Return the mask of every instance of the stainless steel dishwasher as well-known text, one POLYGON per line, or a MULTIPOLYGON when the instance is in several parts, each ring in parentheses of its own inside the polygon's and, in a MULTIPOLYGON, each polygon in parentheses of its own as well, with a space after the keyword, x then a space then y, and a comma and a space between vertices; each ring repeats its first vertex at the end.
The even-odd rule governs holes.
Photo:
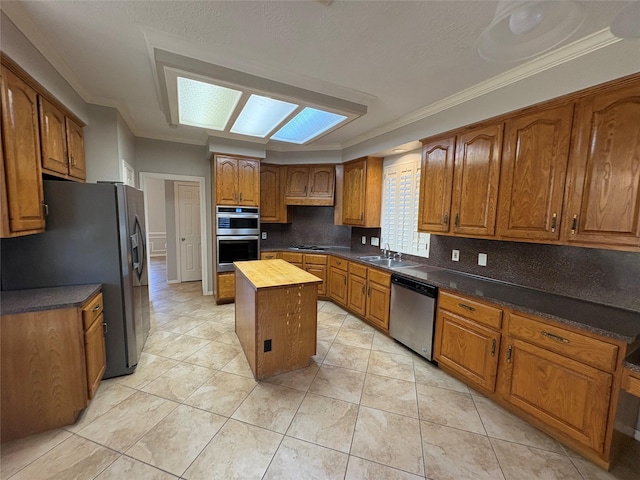
POLYGON ((430 361, 433 359, 433 343, 437 287, 394 274, 391 278, 391 299, 389 327, 390 336, 430 361))

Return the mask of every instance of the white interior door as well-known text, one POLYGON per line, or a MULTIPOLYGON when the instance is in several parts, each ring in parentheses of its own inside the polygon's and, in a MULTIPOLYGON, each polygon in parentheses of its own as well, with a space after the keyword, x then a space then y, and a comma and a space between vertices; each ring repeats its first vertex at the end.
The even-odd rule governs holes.
POLYGON ((175 183, 178 207, 177 209, 178 217, 178 238, 179 262, 182 282, 202 280, 201 252, 200 212, 199 187, 196 183, 175 183))

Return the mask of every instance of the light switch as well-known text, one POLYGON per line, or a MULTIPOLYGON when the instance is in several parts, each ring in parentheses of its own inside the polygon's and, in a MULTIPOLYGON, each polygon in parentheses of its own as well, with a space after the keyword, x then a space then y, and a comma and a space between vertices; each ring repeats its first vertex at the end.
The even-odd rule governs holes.
POLYGON ((374 246, 379 246, 379 238, 377 237, 371 237, 371 245, 374 246))
POLYGON ((487 264, 487 254, 483 253, 479 253, 478 256, 478 265, 481 266, 486 266, 487 264))
POLYGON ((366 245, 366 236, 363 235, 361 238, 361 241, 362 245, 366 245))
POLYGON ((458 262, 459 260, 459 250, 454 249, 453 251, 452 249, 452 261, 454 261, 458 262))
POLYGON ((261 234, 261 238, 262 240, 266 240, 267 238, 267 232, 262 232, 261 234))

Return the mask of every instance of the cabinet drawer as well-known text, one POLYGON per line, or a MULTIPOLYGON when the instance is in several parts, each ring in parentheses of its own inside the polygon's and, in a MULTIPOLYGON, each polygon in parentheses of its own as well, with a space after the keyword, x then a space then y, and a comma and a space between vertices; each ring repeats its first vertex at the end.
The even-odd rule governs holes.
POLYGON ((358 276, 366 279, 367 277, 367 267, 350 261, 349 266, 349 274, 352 275, 358 276))
POLYGON ((348 262, 346 260, 339 258, 331 256, 329 262, 330 266, 333 267, 346 271, 348 262))
POLYGON ((438 304, 439 308, 452 312, 495 329, 500 329, 502 322, 502 310, 476 301, 465 297, 441 291, 439 295, 438 304))
POLYGON ((301 253, 287 252, 282 252, 282 259, 290 263, 300 263, 300 265, 303 261, 303 254, 301 253))
POLYGON ((262 261, 263 260, 276 259, 281 258, 281 253, 279 252, 263 252, 260 257, 262 261))
POLYGON ((391 278, 391 274, 381 271, 369 268, 368 273, 368 277, 369 281, 378 284, 382 286, 390 287, 391 283, 390 278, 391 278))
POLYGON ((83 324, 84 330, 88 330, 95 320, 100 316, 103 311, 103 296, 101 292, 94 297, 90 301, 82 310, 83 324))
POLYGON ((524 340, 546 349, 574 359, 591 366, 607 371, 615 370, 618 351, 618 346, 578 333, 574 332, 513 313, 509 313, 507 330, 510 336, 524 340))
POLYGON ((306 265, 326 265, 327 261, 327 256, 325 255, 313 254, 304 254, 304 261, 306 265))
POLYGON ((634 372, 629 369, 625 368, 624 370, 623 368, 622 388, 631 394, 635 396, 640 397, 640 374, 634 372))

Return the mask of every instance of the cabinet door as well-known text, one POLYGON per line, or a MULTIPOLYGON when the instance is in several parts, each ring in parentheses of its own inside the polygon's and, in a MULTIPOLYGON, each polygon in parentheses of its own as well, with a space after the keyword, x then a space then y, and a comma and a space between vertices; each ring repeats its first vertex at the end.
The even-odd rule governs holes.
POLYGON ((455 137, 449 137, 431 141, 423 145, 420 176, 421 180, 419 203, 418 231, 430 232, 448 232, 450 224, 450 214, 453 184, 455 137))
POLYGON ((106 367, 105 344, 103 329, 103 315, 101 314, 98 318, 94 320, 92 324, 85 333, 85 350, 88 396, 89 400, 93 398, 98 388, 106 367))
POLYGON ((331 200, 331 205, 333 203, 335 179, 334 168, 333 166, 320 166, 318 167, 311 167, 309 171, 309 188, 308 197, 316 199, 326 199, 331 200))
POLYGON ((340 304, 346 307, 347 301, 347 272, 338 268, 332 267, 329 273, 330 276, 329 281, 330 298, 340 304))
POLYGON ((495 392, 498 361, 498 354, 501 334, 496 331, 485 327, 458 315, 439 309, 437 314, 436 329, 436 335, 434 345, 434 357, 441 364, 456 372, 475 385, 489 392, 495 392))
POLYGON ((39 99, 40 136, 42 153, 42 168, 47 173, 60 174, 66 176, 69 172, 69 153, 67 150, 67 137, 65 119, 64 113, 41 96, 39 99))
POLYGON ((546 109, 509 120, 505 123, 505 136, 501 170, 498 234, 507 238, 540 240, 559 240, 560 227, 573 112, 573 102, 551 109, 546 109))
POLYGON ((563 221, 564 239, 568 242, 622 246, 640 246, 640 135, 640 84, 636 83, 601 92, 577 101, 573 135, 574 145, 570 154, 568 202, 563 221))
POLYGON ((454 185, 452 213, 454 217, 453 233, 467 235, 492 236, 495 232, 497 199, 500 168, 500 159, 503 125, 501 124, 477 128, 457 136, 455 151, 454 185))
POLYGON ((360 161, 350 162, 344 165, 343 212, 343 223, 349 225, 364 225, 365 194, 366 183, 365 179, 366 169, 366 164, 365 160, 358 160, 360 161))
POLYGON ((35 91, 9 70, 2 68, 2 135, 4 180, 2 184, 2 203, 7 203, 1 207, 3 211, 1 229, 3 237, 43 232, 45 225, 43 209, 43 192, 39 135, 37 96, 35 91))
POLYGON ((235 276, 234 272, 226 272, 217 274, 217 301, 231 300, 235 298, 235 276))
POLYGON ((239 200, 238 193, 238 159, 222 156, 215 156, 215 173, 216 205, 238 205, 239 200))
POLYGON ((304 266, 304 270, 322 279, 324 281, 318 285, 318 296, 326 296, 326 287, 327 267, 323 265, 316 265, 313 264, 304 266))
POLYGON ((306 198, 308 193, 309 167, 303 166, 286 166, 286 176, 285 199, 295 199, 306 198))
POLYGON ((270 222, 276 223, 280 221, 281 216, 280 212, 282 200, 280 194, 280 182, 279 167, 274 165, 262 164, 260 170, 260 221, 265 223, 270 222))
POLYGON ((367 314, 367 319, 378 327, 385 331, 388 331, 389 325, 390 295, 390 288, 378 284, 370 281, 368 285, 367 294, 367 304, 366 308, 367 314))
POLYGON ((518 408, 598 452, 603 452, 611 391, 612 375, 525 342, 506 337, 508 347, 503 350, 505 368, 501 368, 500 392, 503 398, 518 408))
POLYGON ((248 206, 254 206, 258 207, 260 203, 260 162, 256 160, 251 160, 241 159, 238 163, 238 193, 239 205, 248 206))
POLYGON ((348 308, 353 311, 363 316, 366 314, 366 301, 367 297, 366 293, 367 287, 367 283, 366 279, 361 277, 350 274, 348 278, 348 308))
POLYGON ((86 167, 84 146, 83 133, 82 127, 78 125, 68 117, 66 117, 66 121, 67 143, 69 155, 69 175, 82 180, 86 180, 86 167))

